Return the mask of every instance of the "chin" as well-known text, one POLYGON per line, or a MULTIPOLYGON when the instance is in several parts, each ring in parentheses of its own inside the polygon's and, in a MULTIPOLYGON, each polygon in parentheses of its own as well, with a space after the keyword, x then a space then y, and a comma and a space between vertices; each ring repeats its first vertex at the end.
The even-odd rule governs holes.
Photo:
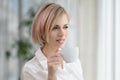
POLYGON ((59 44, 59 48, 63 48, 65 44, 61 44, 60 46, 59 44))

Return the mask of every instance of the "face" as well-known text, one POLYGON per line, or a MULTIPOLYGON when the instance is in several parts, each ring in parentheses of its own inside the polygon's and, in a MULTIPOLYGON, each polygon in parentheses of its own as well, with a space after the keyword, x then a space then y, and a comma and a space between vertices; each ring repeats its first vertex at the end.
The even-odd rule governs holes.
POLYGON ((65 43, 68 33, 68 19, 66 15, 64 13, 62 16, 58 17, 58 19, 56 21, 54 26, 53 26, 51 31, 50 32, 49 34, 48 32, 48 38, 46 46, 47 45, 48 45, 52 47, 59 48, 63 47, 65 43))

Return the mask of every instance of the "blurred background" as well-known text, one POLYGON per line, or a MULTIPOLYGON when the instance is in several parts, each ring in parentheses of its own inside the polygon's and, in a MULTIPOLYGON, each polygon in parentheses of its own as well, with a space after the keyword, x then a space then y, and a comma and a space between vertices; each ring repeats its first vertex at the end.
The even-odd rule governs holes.
POLYGON ((70 24, 69 22, 70 29, 70 33, 68 41, 66 45, 69 46, 78 46, 80 49, 80 59, 82 66, 83 70, 84 80, 120 80, 120 49, 120 35, 119 37, 120 31, 120 0, 0 0, 0 80, 20 80, 20 76, 22 68, 25 62, 32 58, 34 55, 34 53, 39 46, 33 43, 31 39, 31 24, 36 11, 42 4, 48 1, 51 2, 55 2, 63 6, 67 11, 70 16, 70 24))

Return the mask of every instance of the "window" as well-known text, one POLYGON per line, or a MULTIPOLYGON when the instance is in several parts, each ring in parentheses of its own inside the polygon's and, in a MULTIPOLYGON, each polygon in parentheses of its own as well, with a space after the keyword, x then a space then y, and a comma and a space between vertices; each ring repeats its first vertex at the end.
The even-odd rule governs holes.
POLYGON ((120 68, 119 70, 120 65, 119 61, 120 61, 120 34, 119 36, 120 32, 120 8, 119 10, 120 1, 118 0, 98 0, 98 23, 97 21, 98 29, 98 48, 97 55, 98 53, 97 58, 97 80, 120 80, 119 73, 120 75, 120 68))

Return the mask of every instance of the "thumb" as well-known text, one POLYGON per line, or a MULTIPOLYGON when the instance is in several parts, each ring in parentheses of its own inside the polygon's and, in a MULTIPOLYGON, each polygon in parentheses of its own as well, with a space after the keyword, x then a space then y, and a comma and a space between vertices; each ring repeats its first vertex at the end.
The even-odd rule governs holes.
POLYGON ((55 53, 60 53, 61 49, 62 48, 58 48, 58 50, 57 48, 55 53))
POLYGON ((55 55, 58 56, 60 56, 60 53, 61 49, 57 48, 59 49, 56 49, 55 55))

